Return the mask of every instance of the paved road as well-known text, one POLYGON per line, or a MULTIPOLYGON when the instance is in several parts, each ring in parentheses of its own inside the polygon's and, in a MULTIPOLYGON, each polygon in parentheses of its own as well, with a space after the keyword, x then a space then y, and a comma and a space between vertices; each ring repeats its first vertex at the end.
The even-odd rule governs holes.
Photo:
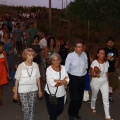
MULTIPOLYGON (((0 109, 0 120, 22 120, 23 116, 21 109, 21 106, 16 103, 15 104, 12 100, 13 93, 12 92, 12 85, 10 80, 9 83, 9 84, 5 86, 4 85, 4 89, 3 100, 4 104, 0 109)), ((80 114, 82 118, 82 120, 105 120, 104 115, 103 104, 100 102, 101 98, 100 94, 99 93, 96 107, 97 113, 96 115, 93 115, 90 110, 90 104, 86 103, 83 103, 82 108, 80 112, 80 114)), ((111 114, 114 119, 115 120, 120 120, 120 92, 118 91, 117 90, 113 97, 114 101, 114 102, 110 104, 110 108, 111 114)), ((36 108, 35 120, 49 120, 47 112, 44 98, 41 100, 38 99, 38 100, 36 108)), ((58 120, 68 120, 67 110, 68 108, 68 104, 65 104, 65 107, 63 112, 58 118, 58 120)), ((13 64, 22 62, 21 61, 21 59, 16 57, 14 57, 15 62, 13 64)), ((44 87, 44 83, 42 81, 42 87, 44 87)))

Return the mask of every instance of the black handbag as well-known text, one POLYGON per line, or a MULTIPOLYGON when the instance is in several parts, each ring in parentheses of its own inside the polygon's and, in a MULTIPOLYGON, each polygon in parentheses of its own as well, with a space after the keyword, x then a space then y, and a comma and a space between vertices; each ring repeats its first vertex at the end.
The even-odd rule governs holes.
MULTIPOLYGON (((47 87, 50 94, 49 96, 49 100, 50 104, 57 105, 58 104, 56 95, 58 88, 57 86, 55 94, 51 94, 51 93, 49 89, 48 84, 47 83, 47 87)), ((59 76, 59 81, 61 77, 61 71, 60 69, 59 76)))

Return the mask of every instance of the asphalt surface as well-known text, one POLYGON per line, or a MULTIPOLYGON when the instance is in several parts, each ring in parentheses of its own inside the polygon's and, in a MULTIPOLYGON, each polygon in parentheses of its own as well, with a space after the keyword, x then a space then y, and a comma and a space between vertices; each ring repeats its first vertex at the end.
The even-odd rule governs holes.
MULTIPOLYGON (((5 86, 4 85, 3 101, 4 105, 0 108, 0 120, 23 120, 23 116, 22 112, 21 105, 18 104, 13 102, 12 99, 13 96, 12 87, 11 81, 9 81, 9 84, 5 86)), ((83 104, 79 114, 82 118, 82 120, 105 120, 103 105, 101 102, 101 96, 99 92, 96 107, 97 114, 92 114, 90 110, 90 104, 86 103, 83 102, 83 104)), ((110 103, 110 109, 112 118, 114 118, 114 120, 120 120, 120 92, 118 89, 113 96, 114 102, 112 103, 110 103)), ((44 96, 43 99, 37 101, 35 116, 35 120, 49 120, 49 119, 47 111, 44 96)), ((58 117, 58 120, 68 120, 68 116, 67 112, 69 103, 69 90, 68 92, 68 103, 65 104, 64 110, 62 114, 58 117)), ((18 57, 13 56, 14 64, 19 63, 21 63, 21 58, 16 58, 18 57)), ((44 89, 44 83, 45 82, 41 81, 42 89, 44 89)))

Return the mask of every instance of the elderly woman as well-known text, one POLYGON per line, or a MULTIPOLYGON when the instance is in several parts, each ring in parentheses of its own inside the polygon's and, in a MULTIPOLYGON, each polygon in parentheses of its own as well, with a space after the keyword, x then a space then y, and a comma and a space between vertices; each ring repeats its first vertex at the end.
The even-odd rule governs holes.
POLYGON ((32 48, 28 48, 24 50, 22 54, 22 59, 23 57, 24 62, 23 62, 18 66, 15 76, 16 81, 15 84, 15 90, 14 94, 13 99, 18 100, 18 92, 19 94, 20 100, 22 104, 22 110, 24 114, 24 120, 33 120, 34 118, 35 108, 35 104, 37 100, 37 93, 40 98, 42 95, 40 84, 40 74, 39 69, 37 64, 33 62, 33 58, 35 57, 35 52, 32 48))
POLYGON ((52 55, 50 59, 51 63, 51 65, 47 68, 46 75, 46 80, 47 82, 45 88, 45 96, 47 109, 50 117, 50 120, 57 120, 57 116, 60 115, 63 110, 64 106, 64 100, 66 95, 65 86, 68 84, 69 80, 68 75, 64 66, 60 65, 61 59, 60 55, 56 53, 52 54, 52 55), (55 99, 51 100, 51 95, 57 98, 56 99, 55 101, 55 99))

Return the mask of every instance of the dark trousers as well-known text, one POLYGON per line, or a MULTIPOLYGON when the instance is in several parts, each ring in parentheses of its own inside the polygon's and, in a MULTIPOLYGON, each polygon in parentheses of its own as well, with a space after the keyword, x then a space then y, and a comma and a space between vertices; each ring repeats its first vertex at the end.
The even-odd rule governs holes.
POLYGON ((71 116, 77 115, 78 114, 82 104, 84 91, 85 85, 85 76, 80 77, 74 76, 69 74, 70 81, 69 84, 70 98, 70 103, 68 109, 68 114, 71 116))
POLYGON ((49 95, 45 90, 45 95, 44 93, 45 96, 46 104, 49 116, 50 116, 50 120, 57 120, 57 116, 59 116, 62 112, 64 108, 64 96, 59 98, 57 98, 57 100, 58 104, 56 105, 50 104, 49 99, 49 95))

